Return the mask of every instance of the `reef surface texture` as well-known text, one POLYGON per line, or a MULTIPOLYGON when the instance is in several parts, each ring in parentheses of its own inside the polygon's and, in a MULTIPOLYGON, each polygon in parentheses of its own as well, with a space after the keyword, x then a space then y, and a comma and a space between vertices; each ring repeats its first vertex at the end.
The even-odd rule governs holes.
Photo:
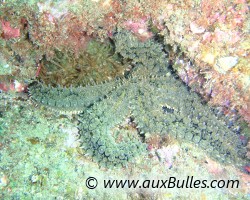
POLYGON ((218 160, 224 162, 231 162, 239 164, 243 164, 246 157, 246 149, 242 143, 233 125, 228 126, 227 120, 222 117, 218 117, 208 105, 201 103, 200 97, 195 93, 190 92, 187 87, 173 76, 168 68, 168 62, 162 46, 151 39, 145 42, 140 42, 133 36, 127 32, 122 31, 116 34, 114 39, 116 51, 125 59, 129 60, 133 63, 134 67, 130 75, 123 79, 115 80, 100 84, 90 86, 65 88, 60 87, 56 88, 44 85, 40 83, 34 83, 29 86, 29 91, 33 100, 37 103, 47 106, 56 110, 68 112, 77 112, 79 120, 79 129, 81 137, 82 145, 85 150, 86 154, 92 156, 94 161, 99 162, 103 167, 123 166, 134 157, 146 151, 146 145, 142 142, 152 134, 169 135, 179 139, 183 139, 195 142, 218 160), (136 125, 136 131, 130 131, 126 124, 126 120, 136 125))

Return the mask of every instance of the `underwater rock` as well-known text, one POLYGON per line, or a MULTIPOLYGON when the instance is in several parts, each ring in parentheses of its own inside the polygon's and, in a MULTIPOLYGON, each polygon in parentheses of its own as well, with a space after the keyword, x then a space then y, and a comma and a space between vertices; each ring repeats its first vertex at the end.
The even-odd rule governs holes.
POLYGON ((111 44, 102 43, 96 40, 91 40, 86 47, 86 50, 79 53, 77 57, 73 54, 69 52, 65 53, 66 52, 55 51, 54 59, 47 60, 45 57, 41 62, 41 70, 38 74, 38 77, 41 82, 55 86, 59 84, 66 87, 73 86, 75 87, 80 86, 85 86, 91 83, 100 83, 106 80, 109 80, 124 75, 125 67, 119 61, 118 57, 115 53, 111 44))
POLYGON ((228 56, 230 57, 223 57, 218 59, 216 64, 215 66, 215 70, 219 72, 224 74, 235 66, 238 62, 238 58, 236 57, 228 56))

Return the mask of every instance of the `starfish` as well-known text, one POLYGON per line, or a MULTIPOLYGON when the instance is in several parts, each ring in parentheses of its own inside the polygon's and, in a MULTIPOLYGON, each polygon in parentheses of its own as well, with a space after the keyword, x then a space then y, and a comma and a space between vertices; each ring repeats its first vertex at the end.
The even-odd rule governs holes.
POLYGON ((174 77, 166 67, 166 58, 161 46, 152 40, 142 43, 132 36, 125 33, 121 33, 116 35, 116 51, 120 53, 124 58, 133 59, 136 71, 130 76, 123 79, 119 79, 96 85, 73 88, 51 87, 35 82, 28 87, 33 101, 54 109, 65 112, 71 112, 78 113, 79 124, 78 126, 81 137, 82 145, 87 155, 92 156, 95 161, 99 162, 101 166, 109 167, 116 166, 125 166, 128 161, 146 151, 146 146, 142 141, 145 135, 156 133, 163 136, 170 135, 178 139, 192 141, 207 151, 218 160, 225 162, 231 162, 244 163, 246 160, 246 150, 239 137, 232 128, 229 128, 225 119, 218 117, 208 105, 201 103, 201 99, 196 93, 190 92, 186 86, 174 77), (127 124, 132 123, 137 127, 133 131, 127 124))

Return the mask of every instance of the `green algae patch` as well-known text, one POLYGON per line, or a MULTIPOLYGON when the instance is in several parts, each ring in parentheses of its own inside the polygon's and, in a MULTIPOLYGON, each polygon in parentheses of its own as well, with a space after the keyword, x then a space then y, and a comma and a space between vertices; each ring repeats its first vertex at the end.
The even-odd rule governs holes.
POLYGON ((0 55, 0 75, 10 75, 12 72, 12 70, 11 67, 12 69, 11 64, 10 66, 1 54, 0 55))
MULTIPOLYGON (((66 179, 73 181, 71 187, 74 187, 73 179, 81 175, 74 172, 75 161, 71 157, 67 156, 65 149, 62 148, 66 139, 67 135, 62 133, 60 126, 62 124, 68 124, 66 119, 55 121, 52 124, 53 115, 45 116, 38 110, 34 111, 27 105, 23 107, 17 106, 11 110, 7 111, 4 116, 4 121, 8 126, 1 135, 1 141, 4 145, 1 151, 1 169, 7 176, 9 181, 7 186, 11 191, 11 192, 6 189, 2 194, 2 198, 9 198, 9 197, 21 199, 41 198, 45 196, 58 197, 59 191, 63 191, 67 184, 66 179), (71 174, 66 178, 65 174, 71 174)), ((67 194, 70 198, 74 198, 74 193, 69 189, 67 194)))

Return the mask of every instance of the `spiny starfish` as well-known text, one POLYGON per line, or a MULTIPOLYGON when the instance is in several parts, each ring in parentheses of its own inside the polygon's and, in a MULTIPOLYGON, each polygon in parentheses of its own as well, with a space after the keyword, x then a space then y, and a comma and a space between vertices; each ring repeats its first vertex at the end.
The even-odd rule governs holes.
POLYGON ((90 86, 74 88, 55 88, 46 86, 40 83, 35 83, 30 85, 29 90, 33 100, 36 102, 61 111, 80 112, 79 116, 79 130, 84 148, 87 154, 91 156, 102 165, 107 167, 125 165, 132 158, 146 150, 146 145, 141 142, 140 136, 145 136, 145 134, 157 133, 161 135, 169 134, 176 138, 192 141, 209 152, 213 156, 221 161, 243 163, 246 156, 246 149, 243 145, 237 134, 233 131, 233 127, 228 128, 226 121, 222 118, 218 118, 211 108, 202 103, 197 94, 191 92, 178 80, 176 80, 166 68, 166 59, 160 45, 151 40, 144 43, 138 41, 130 35, 122 33, 117 35, 115 40, 117 51, 125 58, 133 59, 135 65, 138 70, 130 78, 110 81, 102 84, 90 86), (137 127, 137 134, 122 124, 129 117, 137 127), (140 77, 143 72, 145 77, 140 77))

